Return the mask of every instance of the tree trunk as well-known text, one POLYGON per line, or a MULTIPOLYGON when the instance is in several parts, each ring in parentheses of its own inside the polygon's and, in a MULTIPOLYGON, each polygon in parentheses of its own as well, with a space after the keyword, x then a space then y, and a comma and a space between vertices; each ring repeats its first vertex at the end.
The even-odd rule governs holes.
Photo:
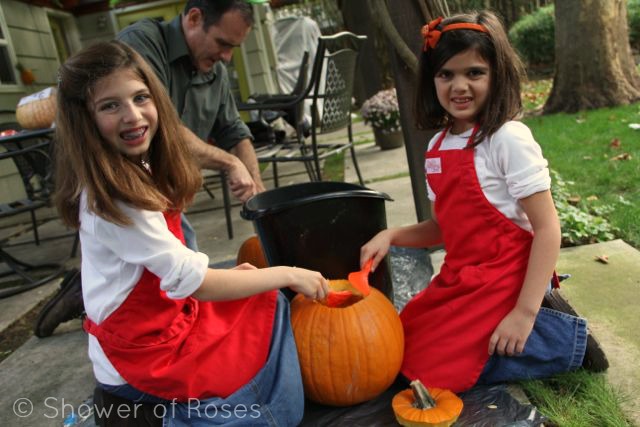
MULTIPOLYGON (((430 205, 426 195, 426 187, 424 175, 424 155, 429 139, 436 131, 421 131, 416 128, 413 109, 414 97, 416 93, 416 75, 396 51, 391 56, 401 117, 401 121, 409 166, 416 213, 418 221, 430 218, 430 205)), ((425 23, 420 6, 418 2, 424 0, 404 1, 389 0, 387 10, 393 23, 401 37, 416 57, 421 50, 423 42, 419 31, 425 23)))
POLYGON ((354 83, 354 96, 358 105, 360 105, 367 99, 379 91, 383 87, 385 70, 382 69, 377 50, 379 47, 376 42, 378 36, 374 27, 371 23, 371 18, 367 0, 347 0, 339 3, 343 19, 346 29, 357 34, 366 35, 367 39, 361 48, 358 61, 357 76, 359 76, 354 83))
POLYGON ((555 49, 556 65, 552 91, 544 107, 544 113, 562 112, 575 112, 581 110, 628 104, 640 100, 640 79, 636 70, 629 43, 627 25, 627 9, 625 0, 563 0, 555 2, 555 49))

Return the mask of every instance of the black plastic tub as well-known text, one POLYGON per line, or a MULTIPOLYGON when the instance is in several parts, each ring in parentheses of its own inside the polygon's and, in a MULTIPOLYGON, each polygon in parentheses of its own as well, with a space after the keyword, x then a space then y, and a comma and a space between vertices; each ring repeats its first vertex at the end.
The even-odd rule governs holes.
MULTIPOLYGON (((310 182, 277 188, 255 195, 244 204, 241 216, 245 219, 253 221, 270 266, 283 265, 303 267, 319 271, 328 279, 346 279, 348 273, 359 269, 360 247, 386 226, 385 201, 393 200, 386 194, 353 184, 338 182, 310 182)), ((388 261, 386 259, 370 277, 371 284, 393 300, 393 290, 388 261)))

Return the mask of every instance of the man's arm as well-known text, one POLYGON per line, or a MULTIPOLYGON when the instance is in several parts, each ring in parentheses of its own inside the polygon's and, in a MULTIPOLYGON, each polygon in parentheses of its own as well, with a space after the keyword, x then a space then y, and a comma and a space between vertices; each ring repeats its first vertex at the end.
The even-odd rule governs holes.
POLYGON ((259 165, 254 147, 252 141, 248 138, 242 140, 231 149, 231 153, 238 157, 245 166, 253 179, 257 192, 261 192, 265 191, 265 187, 261 177, 259 165))
MULTIPOLYGON (((230 189, 233 195, 241 201, 244 202, 257 193, 264 190, 264 186, 261 180, 255 157, 255 153, 252 147, 248 150, 240 148, 239 151, 249 158, 252 151, 254 162, 249 161, 257 171, 257 181, 255 181, 247 166, 245 166, 244 160, 238 155, 231 154, 211 144, 208 144, 203 141, 185 126, 181 126, 182 133, 196 161, 201 168, 226 171, 230 189), (251 151, 246 154, 245 151, 251 151)), ((251 145, 251 141, 247 139, 240 142, 236 147, 246 141, 251 145)))

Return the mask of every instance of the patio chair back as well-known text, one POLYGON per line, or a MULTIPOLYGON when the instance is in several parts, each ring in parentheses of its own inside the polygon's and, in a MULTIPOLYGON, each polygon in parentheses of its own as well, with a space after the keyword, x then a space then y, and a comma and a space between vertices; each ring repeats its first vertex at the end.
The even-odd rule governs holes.
POLYGON ((256 144, 261 147, 256 150, 259 161, 271 163, 273 167, 275 186, 278 187, 278 162, 303 162, 311 181, 322 181, 321 161, 342 151, 349 150, 360 184, 364 184, 356 158, 351 125, 352 99, 356 65, 360 48, 366 37, 344 31, 333 35, 319 37, 311 75, 303 90, 297 93, 298 89, 303 86, 307 74, 302 66, 298 79, 298 83, 291 94, 283 95, 265 95, 253 98, 258 102, 238 105, 240 110, 276 111, 295 112, 287 117, 295 128, 295 136, 278 144, 256 144), (319 136, 331 132, 347 128, 347 138, 337 137, 320 141, 319 136), (305 99, 311 99, 311 114, 310 123, 304 122, 302 112, 305 99))
POLYGON ((312 112, 317 119, 316 126, 311 127, 319 134, 335 131, 351 125, 352 100, 355 72, 358 53, 357 48, 348 46, 347 42, 358 40, 347 34, 338 35, 329 37, 320 37, 318 53, 314 66, 320 68, 317 72, 320 74, 315 79, 315 86, 312 95, 312 112))

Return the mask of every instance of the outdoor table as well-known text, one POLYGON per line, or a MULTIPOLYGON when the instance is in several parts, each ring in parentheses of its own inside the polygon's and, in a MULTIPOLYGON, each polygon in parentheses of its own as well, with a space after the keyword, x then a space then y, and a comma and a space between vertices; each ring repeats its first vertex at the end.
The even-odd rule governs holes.
POLYGON ((3 136, 0 136, 0 143, 5 144, 10 142, 14 142, 19 144, 24 141, 35 138, 46 138, 50 142, 52 139, 55 129, 50 127, 50 128, 37 129, 31 130, 21 130, 16 132, 16 133, 3 136))

